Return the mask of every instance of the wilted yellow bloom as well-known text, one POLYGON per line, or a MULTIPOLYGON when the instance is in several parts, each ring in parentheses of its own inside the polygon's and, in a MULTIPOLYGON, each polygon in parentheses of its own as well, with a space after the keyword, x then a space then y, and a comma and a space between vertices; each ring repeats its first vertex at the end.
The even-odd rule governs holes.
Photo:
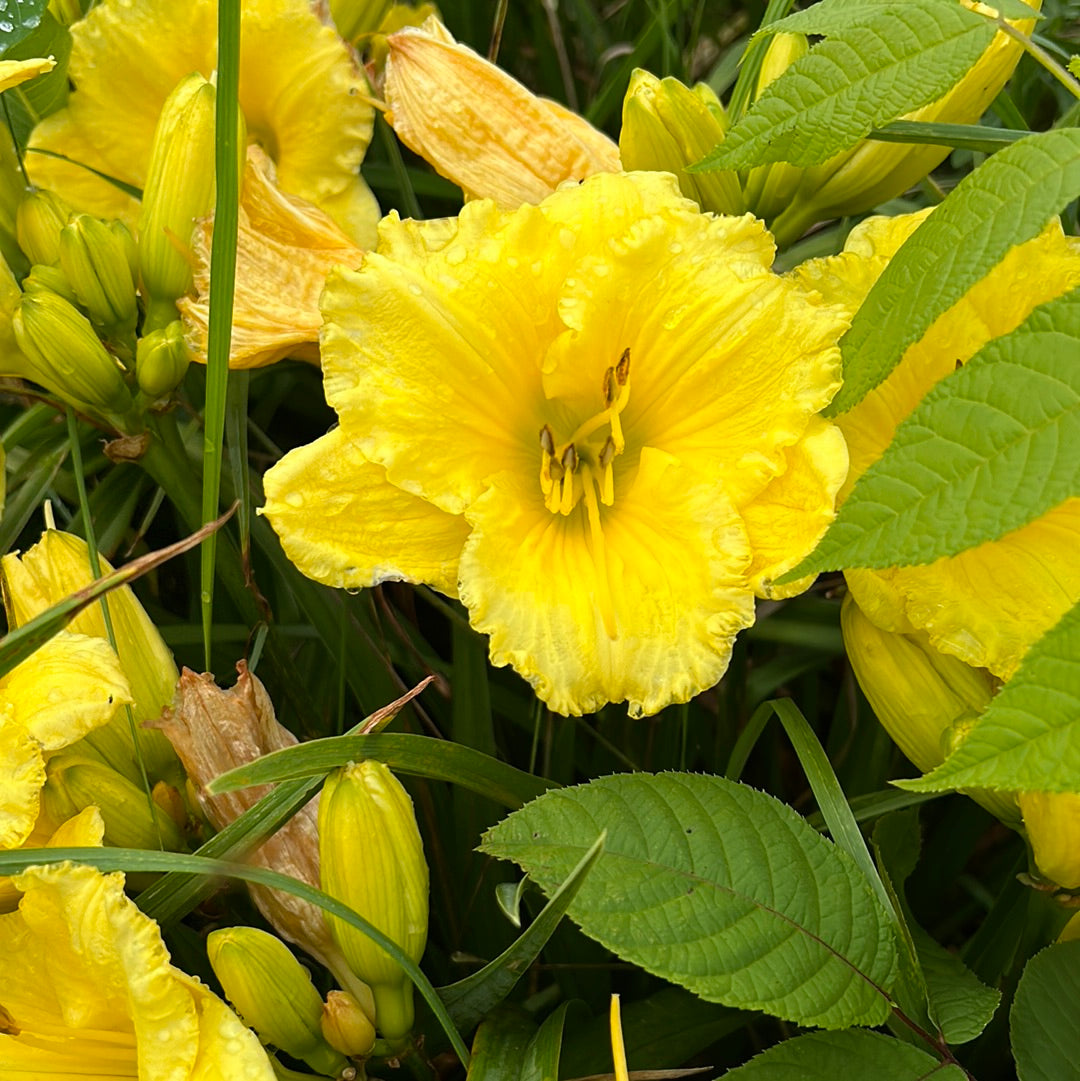
MULTIPOLYGON (((255 146, 249 149, 239 210, 237 267, 229 364, 233 368, 261 367, 287 356, 318 363, 318 335, 322 320, 318 302, 329 271, 336 265, 358 266, 364 253, 316 206, 282 192, 272 183, 270 162, 255 146)), ((198 227, 192 240, 195 257, 195 298, 184 298, 179 304, 195 359, 205 364, 209 321, 210 262, 213 221, 209 218, 198 227)))
POLYGON ((68 864, 34 867, 13 879, 23 894, 18 911, 0 917, 0 1063, 0 1078, 57 1077, 138 1078, 142 1081, 275 1081, 270 1060, 252 1032, 200 981, 173 967, 157 926, 124 895, 122 874, 103 875, 87 867, 68 864))
POLYGON ((505 209, 541 201, 565 181, 620 170, 618 147, 581 117, 555 102, 537 97, 511 77, 464 45, 458 44, 434 16, 420 28, 408 27, 388 36, 383 93, 389 111, 387 117, 402 142, 433 165, 438 172, 462 188, 467 198, 489 198, 505 209))
POLYGON ((753 621, 754 596, 778 595, 771 582, 811 550, 833 516, 834 495, 846 472, 846 452, 837 430, 815 416, 837 389, 839 314, 770 269, 775 251, 763 225, 751 218, 714 218, 682 198, 669 174, 599 175, 509 214, 486 200, 468 204, 456 222, 383 222, 379 253, 366 257, 360 271, 334 271, 324 295, 323 363, 327 396, 342 421, 328 436, 294 451, 265 475, 266 510, 292 561, 316 580, 353 589, 394 578, 426 583, 465 602, 473 627, 491 636, 492 663, 513 665, 556 712, 581 714, 627 698, 633 715, 653 713, 715 684, 726 668, 735 633, 753 621))
MULTIPOLYGON (((239 98, 250 136, 272 156, 278 186, 321 207, 361 246, 372 242, 379 211, 358 170, 371 135, 373 117, 366 80, 333 30, 322 25, 305 0, 243 0, 239 98)), ((73 41, 69 72, 75 87, 65 108, 40 123, 33 133, 31 147, 49 150, 140 188, 146 184, 151 142, 163 102, 180 80, 196 70, 208 79, 216 67, 216 2, 199 0, 179 5, 167 0, 104 0, 71 27, 73 41), (153 63, 132 61, 153 56, 153 63)), ((36 184, 62 192, 76 206, 105 218, 135 219, 135 203, 116 187, 81 167, 39 153, 26 158, 36 184)))

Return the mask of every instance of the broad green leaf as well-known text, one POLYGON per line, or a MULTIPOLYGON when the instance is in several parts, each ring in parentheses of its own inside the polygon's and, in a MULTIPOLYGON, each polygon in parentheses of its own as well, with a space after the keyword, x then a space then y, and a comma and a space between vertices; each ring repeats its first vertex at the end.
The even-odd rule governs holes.
POLYGON ((384 762, 398 772, 456 783, 511 808, 520 807, 552 786, 553 782, 533 776, 465 746, 424 736, 399 734, 348 735, 313 741, 275 752, 218 776, 207 787, 211 795, 255 785, 322 776, 351 761, 372 759, 384 762))
POLYGON ((473 1042, 472 1057, 467 1076, 467 1081, 510 1081, 519 1077, 522 1061, 538 1027, 522 1009, 504 1005, 494 1011, 481 1023, 473 1042))
POLYGON ((897 252, 865 299, 841 343, 844 367, 844 384, 826 411, 830 416, 849 410, 888 376, 910 345, 921 339, 928 328, 992 269, 1010 249, 1036 236, 1062 208, 1080 195, 1080 129, 1063 129, 1032 135, 1000 151, 967 176, 897 252))
POLYGON ((1019 982, 1010 1016, 1011 1041, 1020 1081, 1075 1081, 1080 1078, 1080 1057, 1077 1053, 1077 1034, 1080 1030, 1080 941, 1074 940, 1050 946, 1038 954, 1027 964, 1019 982))
POLYGON ((583 786, 549 792, 487 832, 481 850, 518 863, 549 893, 555 890, 603 830, 608 831, 605 850, 568 912, 586 933, 622 957, 711 1001, 766 1011, 798 1023, 837 1028, 859 1023, 878 1024, 890 1013, 887 994, 896 973, 896 955, 887 914, 851 858, 813 830, 793 810, 768 795, 718 777, 675 773, 652 775, 634 773, 602 778, 583 786))
POLYGON ((984 787, 995 789, 1064 792, 1080 792, 1080 605, 1075 606, 1029 650, 1014 676, 998 693, 963 743, 942 765, 920 778, 893 782, 912 791, 942 791, 955 788, 984 787))
POLYGON ((479 971, 462 980, 438 990, 454 1023, 462 1030, 469 1030, 506 997, 535 960, 557 926, 603 849, 603 841, 601 837, 585 855, 530 926, 509 948, 479 971))
POLYGON ((11 59, 8 51, 23 40, 39 26, 47 10, 48 0, 6 0, 0 11, 0 57, 11 59))
POLYGON ((848 1031, 807 1034, 783 1041, 754 1057, 751 1061, 724 1074, 725 1081, 827 1081, 847 1078, 880 1081, 923 1081, 932 1076, 935 1081, 963 1081, 968 1076, 958 1065, 945 1065, 925 1051, 894 1038, 872 1032, 853 1029, 848 1031))
POLYGON ((726 136, 723 142, 695 168, 741 169, 781 160, 803 167, 822 163, 855 143, 872 130, 941 98, 975 63, 995 35, 993 23, 958 4, 939 0, 911 0, 901 5, 871 5, 853 26, 851 12, 832 12, 829 3, 819 4, 776 25, 792 24, 813 32, 837 32, 798 60, 770 85, 726 136))
POLYGON ((815 552, 801 566, 800 574, 838 568, 922 565, 955 554, 1023 526, 1080 491, 1080 311, 1080 290, 1075 290, 1036 308, 1014 332, 989 342, 968 363, 939 382, 901 424, 884 454, 861 476, 815 552))

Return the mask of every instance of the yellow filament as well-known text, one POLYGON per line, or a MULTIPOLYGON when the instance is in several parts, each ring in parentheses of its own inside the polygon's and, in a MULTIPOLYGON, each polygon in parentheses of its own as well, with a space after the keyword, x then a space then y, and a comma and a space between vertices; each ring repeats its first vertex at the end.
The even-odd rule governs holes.
POLYGON ((614 993, 611 998, 610 1015, 610 1028, 615 1081, 629 1081, 629 1077, 621 1021, 620 996, 614 993))
POLYGON ((607 567, 606 552, 595 485, 591 469, 584 465, 580 471, 590 530, 591 547, 595 566, 598 589, 598 602, 606 633, 611 640, 617 639, 618 635, 607 567))

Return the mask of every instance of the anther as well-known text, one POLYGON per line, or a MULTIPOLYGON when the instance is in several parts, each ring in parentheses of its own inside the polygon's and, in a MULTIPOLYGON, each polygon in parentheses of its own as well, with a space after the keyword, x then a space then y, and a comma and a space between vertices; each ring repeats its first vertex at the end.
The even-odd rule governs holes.
POLYGON ((630 362, 630 350, 628 346, 624 350, 615 368, 615 376, 620 386, 625 386, 629 378, 630 362))
POLYGON ((574 472, 578 464, 578 456, 573 443, 570 443, 563 452, 561 459, 561 463, 567 472, 574 472))
POLYGON ((604 444, 601 450, 598 458, 598 462, 601 469, 606 469, 610 465, 617 453, 614 439, 609 435, 604 444))
POLYGON ((540 444, 544 452, 549 456, 554 457, 555 453, 555 445, 553 435, 549 425, 545 424, 540 431, 540 444))
POLYGON ((610 406, 614 400, 616 395, 616 375, 614 367, 608 367, 605 371, 603 379, 603 397, 606 406, 610 406))

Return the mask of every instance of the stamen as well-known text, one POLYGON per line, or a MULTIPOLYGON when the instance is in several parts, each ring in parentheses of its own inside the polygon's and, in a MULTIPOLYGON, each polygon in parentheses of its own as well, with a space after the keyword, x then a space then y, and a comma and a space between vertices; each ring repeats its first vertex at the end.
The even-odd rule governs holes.
POLYGON ((590 530, 591 547, 596 570, 598 595, 597 600, 606 633, 611 640, 617 640, 618 634, 607 566, 606 551, 592 470, 587 466, 583 466, 581 476, 590 530))
POLYGON ((577 468, 578 462, 578 456, 573 442, 570 442, 564 450, 561 459, 562 466, 569 472, 573 472, 577 468))
POLYGON ((606 406, 610 407, 616 396, 616 375, 614 367, 608 367, 605 371, 603 379, 602 389, 604 401, 606 406))
POLYGON ((553 434, 549 425, 545 423, 540 432, 540 444, 545 454, 554 457, 555 453, 555 444, 553 434))
POLYGON ((600 484, 600 501, 607 506, 614 505, 613 461, 617 453, 613 438, 609 436, 600 453, 598 460, 599 465, 602 470, 600 484))
POLYGON ((626 347, 620 357, 615 369, 616 378, 620 386, 625 386, 628 381, 630 366, 630 348, 626 347))

